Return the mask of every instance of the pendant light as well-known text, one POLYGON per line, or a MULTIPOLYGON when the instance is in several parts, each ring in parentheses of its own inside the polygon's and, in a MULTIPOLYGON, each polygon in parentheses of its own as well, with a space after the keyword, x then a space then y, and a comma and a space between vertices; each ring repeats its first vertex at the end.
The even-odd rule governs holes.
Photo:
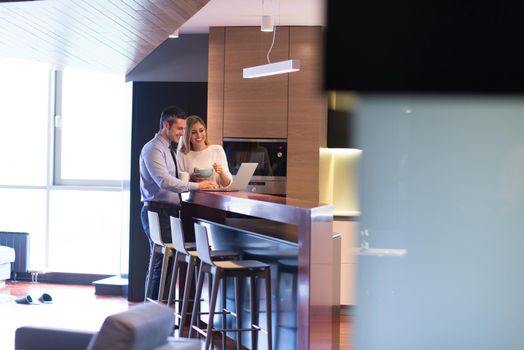
MULTIPOLYGON (((243 78, 255 78, 288 73, 295 72, 300 70, 300 61, 297 59, 291 59, 272 63, 270 59, 270 54, 275 42, 277 27, 273 25, 273 16, 262 14, 261 31, 268 32, 273 32, 272 42, 267 54, 267 64, 243 68, 243 78)), ((262 2, 263 12, 264 14, 264 0, 262 2)), ((279 17, 280 15, 280 2, 279 4, 279 17)), ((279 22, 280 24, 280 17, 279 22)))

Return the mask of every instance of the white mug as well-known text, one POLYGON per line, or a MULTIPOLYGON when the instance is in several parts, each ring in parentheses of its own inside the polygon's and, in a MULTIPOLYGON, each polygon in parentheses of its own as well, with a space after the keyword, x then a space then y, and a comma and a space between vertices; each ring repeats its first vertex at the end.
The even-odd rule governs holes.
POLYGON ((179 178, 180 180, 188 182, 189 180, 189 174, 188 172, 180 171, 179 172, 179 178))

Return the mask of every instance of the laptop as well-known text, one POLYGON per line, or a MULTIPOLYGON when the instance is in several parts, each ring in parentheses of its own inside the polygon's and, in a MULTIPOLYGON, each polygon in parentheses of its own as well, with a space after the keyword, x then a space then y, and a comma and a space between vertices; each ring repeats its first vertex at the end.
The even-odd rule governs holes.
POLYGON ((237 172, 231 184, 227 187, 220 188, 214 189, 202 189, 202 191, 228 192, 239 191, 244 191, 247 187, 251 178, 253 175, 259 163, 242 163, 237 172))

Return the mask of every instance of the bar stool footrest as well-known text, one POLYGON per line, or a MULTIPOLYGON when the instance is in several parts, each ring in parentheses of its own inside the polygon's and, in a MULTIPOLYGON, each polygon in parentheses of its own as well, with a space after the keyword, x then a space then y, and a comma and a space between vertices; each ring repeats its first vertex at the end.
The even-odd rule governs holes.
MULTIPOLYGON (((239 328, 241 329, 235 328, 230 329, 226 328, 225 329, 219 328, 212 328, 211 332, 245 332, 260 331, 266 333, 268 332, 262 329, 263 328, 256 326, 251 327, 253 328, 239 328)), ((192 328, 199 333, 204 336, 206 336, 207 334, 208 333, 199 327, 193 325, 192 328)))

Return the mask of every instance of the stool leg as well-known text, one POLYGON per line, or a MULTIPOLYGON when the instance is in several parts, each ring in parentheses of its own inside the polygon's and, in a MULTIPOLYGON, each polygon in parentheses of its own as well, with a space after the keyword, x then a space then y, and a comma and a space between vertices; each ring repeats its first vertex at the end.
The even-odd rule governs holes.
POLYGON ((164 297, 164 293, 165 285, 167 277, 167 272, 169 263, 170 251, 170 250, 166 248, 164 252, 162 266, 161 275, 160 280, 158 297, 158 301, 162 301, 164 297))
POLYGON ((172 274, 169 291, 167 302, 167 306, 171 306, 176 298, 176 284, 178 276, 179 262, 180 256, 178 250, 175 254, 172 274))
POLYGON ((215 311, 218 292, 219 284, 221 276, 221 272, 218 268, 213 275, 212 287, 211 298, 209 308, 209 316, 206 335, 205 349, 207 350, 210 347, 212 338, 212 332, 214 321, 214 317, 215 311))
MULTIPOLYGON (((241 314, 240 293, 240 282, 238 277, 234 278, 235 297, 235 301, 236 321, 236 325, 237 329, 241 329, 241 314)), ((241 350, 241 346, 242 336, 241 332, 237 332, 236 342, 237 346, 237 350, 241 350)))
POLYGON ((158 254, 157 249, 158 249, 156 244, 153 244, 153 247, 152 252, 150 258, 149 266, 146 283, 144 301, 147 301, 147 298, 151 296, 153 292, 151 289, 152 287, 152 277, 154 269, 156 258, 158 254))
POLYGON ((194 324, 199 322, 200 317, 199 316, 199 312, 198 312, 203 285, 205 271, 202 265, 199 272, 197 283, 197 286, 195 292, 193 307, 191 321, 189 331, 189 338, 191 338, 193 333, 193 326, 194 324))
MULTIPOLYGON (((183 295, 181 313, 181 317, 179 325, 179 336, 182 337, 183 329, 187 315, 187 310, 188 308, 193 274, 196 267, 196 257, 190 256, 188 265, 187 269, 185 285, 183 295)), ((195 299, 193 303, 198 303, 195 299)))
POLYGON ((270 270, 271 269, 267 268, 264 273, 265 284, 266 298, 266 302, 267 336, 267 349, 272 350, 272 319, 271 296, 271 281, 270 270))
MULTIPOLYGON (((222 320, 222 329, 226 329, 227 322, 226 315, 226 277, 225 274, 221 280, 222 281, 221 286, 221 300, 222 320)), ((222 330, 221 334, 222 342, 222 349, 226 349, 226 338, 227 332, 222 330)))
POLYGON ((250 305, 251 317, 250 328, 252 329, 251 334, 251 349, 256 350, 258 343, 258 331, 253 327, 256 323, 256 316, 258 313, 258 308, 256 307, 258 304, 256 301, 256 279, 253 275, 250 278, 250 305))

